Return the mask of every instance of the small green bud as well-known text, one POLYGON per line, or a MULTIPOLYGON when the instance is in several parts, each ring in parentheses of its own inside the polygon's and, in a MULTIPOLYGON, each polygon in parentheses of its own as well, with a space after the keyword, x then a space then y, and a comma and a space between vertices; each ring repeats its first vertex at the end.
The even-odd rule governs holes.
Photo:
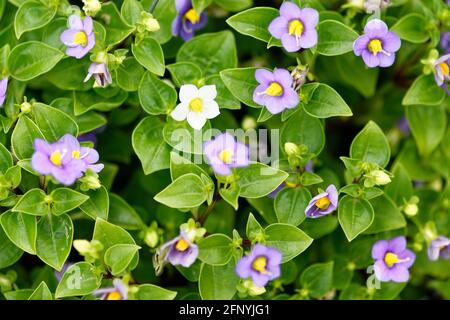
POLYGON ((83 9, 86 15, 89 16, 95 16, 101 9, 101 2, 98 0, 82 0, 83 4, 84 4, 83 9))
POLYGON ((296 156, 300 155, 301 150, 300 150, 299 146, 294 143, 290 142, 286 142, 284 145, 284 149, 287 155, 290 156, 296 156))
POLYGON ((417 214, 419 210, 418 205, 414 203, 408 203, 403 207, 403 211, 408 217, 412 217, 416 215, 418 215, 417 214))
POLYGON ((32 104, 26 101, 25 101, 20 105, 20 109, 22 113, 27 114, 31 112, 32 108, 32 104))
POLYGON ((242 124, 242 128, 245 130, 256 129, 257 125, 257 123, 255 119, 253 117, 246 115, 243 119, 242 124))

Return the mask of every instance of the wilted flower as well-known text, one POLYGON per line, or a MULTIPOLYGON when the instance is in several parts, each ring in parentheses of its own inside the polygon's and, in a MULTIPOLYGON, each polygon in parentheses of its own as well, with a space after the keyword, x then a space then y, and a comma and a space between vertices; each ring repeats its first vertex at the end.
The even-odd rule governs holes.
POLYGON ((128 292, 127 288, 123 282, 119 278, 115 278, 113 281, 113 287, 99 289, 93 292, 92 295, 96 296, 100 296, 101 301, 102 300, 127 300, 128 298, 128 292))
POLYGON ((316 27, 319 20, 319 15, 316 9, 308 8, 301 9, 295 4, 291 2, 284 2, 280 8, 280 16, 274 19, 269 26, 269 31, 274 38, 280 39, 283 46, 288 52, 296 52, 303 48, 307 49, 313 47, 317 44, 318 38, 316 27))
POLYGON ((68 20, 69 28, 62 33, 60 37, 61 42, 62 42, 67 46, 66 53, 68 56, 72 56, 78 59, 80 59, 86 55, 95 45, 95 35, 93 31, 93 21, 91 17, 86 17, 83 21, 79 16, 75 14, 70 16, 68 20))
POLYGON ((257 69, 255 73, 255 78, 259 84, 254 91, 253 96, 254 102, 266 107, 273 114, 278 114, 287 108, 290 109, 295 108, 299 102, 299 98, 297 92, 292 88, 293 82, 291 74, 285 69, 280 68, 272 72, 265 69, 257 69))
POLYGON ((4 103, 6 98, 6 94, 8 83, 8 77, 4 77, 1 81, 0 79, 0 106, 3 106, 4 103))
POLYGON ((251 277, 253 282, 259 287, 263 287, 270 281, 279 277, 281 272, 280 265, 282 258, 282 254, 276 249, 265 246, 261 244, 257 244, 253 246, 250 254, 240 259, 236 266, 235 272, 243 279, 251 277))
POLYGON ((447 93, 450 94, 447 87, 447 82, 450 81, 450 54, 446 54, 438 59, 436 61, 434 64, 435 78, 437 85, 446 89, 447 93))
POLYGON ((207 120, 217 117, 220 113, 219 107, 215 99, 217 95, 216 86, 214 85, 208 85, 204 86, 199 89, 193 84, 189 84, 185 85, 182 85, 179 92, 180 103, 176 107, 171 113, 172 118, 178 121, 183 121, 187 119, 187 121, 192 128, 199 130, 204 126, 207 120))
POLYGON ((207 17, 205 12, 200 14, 195 11, 192 5, 191 0, 175 0, 177 15, 172 24, 171 29, 173 36, 180 36, 185 41, 187 41, 193 37, 195 30, 200 29, 206 25, 207 21, 207 17))
POLYGON ((112 79, 108 69, 105 63, 100 63, 94 62, 89 66, 88 73, 88 74, 84 80, 84 82, 86 82, 93 76, 95 80, 94 88, 95 87, 106 87, 107 85, 112 83, 112 79))
POLYGON ((376 261, 374 265, 374 270, 376 278, 381 281, 405 282, 409 280, 409 269, 413 264, 415 260, 415 254, 406 248, 406 239, 403 235, 389 240, 381 240, 376 242, 372 248, 372 256, 376 261))
POLYGON ((335 186, 331 184, 327 188, 325 192, 323 192, 312 198, 305 210, 306 217, 312 218, 316 218, 324 216, 332 212, 337 209, 338 203, 338 192, 335 186))
POLYGON ((449 53, 450 53, 450 32, 443 32, 442 34, 441 32, 440 45, 441 48, 444 52, 449 53))
POLYGON ((450 259, 450 239, 446 237, 442 236, 439 236, 439 237, 431 241, 431 242, 427 250, 427 255, 428 253, 429 260, 434 261, 438 260, 440 257, 446 260, 450 259))
POLYGON ((249 165, 249 151, 248 146, 241 142, 237 142, 233 136, 227 132, 222 134, 221 134, 214 139, 210 141, 205 142, 203 146, 203 151, 209 163, 212 167, 215 173, 224 176, 231 174, 231 168, 244 167, 249 165))
POLYGON ((198 246, 192 242, 182 229, 179 236, 169 241, 162 246, 158 251, 163 257, 163 260, 167 261, 173 265, 181 265, 184 267, 188 267, 192 265, 196 260, 198 256, 198 246))
POLYGON ((82 0, 82 1, 84 5, 82 9, 83 9, 86 15, 91 16, 95 16, 101 9, 101 2, 98 0, 82 0))
POLYGON ((364 34, 356 39, 353 45, 353 49, 356 56, 362 56, 363 59, 366 65, 371 68, 379 66, 382 67, 389 67, 395 62, 395 52, 399 50, 401 45, 401 39, 393 32, 389 31, 387 25, 382 20, 376 19, 371 19, 366 25, 364 29, 364 34))

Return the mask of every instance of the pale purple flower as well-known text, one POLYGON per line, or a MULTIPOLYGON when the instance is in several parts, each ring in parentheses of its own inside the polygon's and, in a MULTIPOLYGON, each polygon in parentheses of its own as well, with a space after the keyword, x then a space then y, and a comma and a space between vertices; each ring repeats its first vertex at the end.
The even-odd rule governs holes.
POLYGON ((257 69, 255 72, 255 78, 259 84, 254 91, 253 96, 253 101, 258 104, 266 107, 270 113, 275 114, 280 113, 286 109, 291 109, 296 107, 299 103, 299 98, 297 93, 293 88, 293 79, 290 73, 285 69, 280 68, 275 70, 272 72, 265 69, 257 69))
POLYGON ((443 51, 447 53, 450 53, 450 32, 442 32, 441 35, 440 42, 440 46, 443 51))
POLYGON ((259 287, 263 287, 270 281, 279 277, 281 273, 280 266, 282 258, 282 254, 277 249, 265 246, 261 244, 255 244, 249 254, 238 261, 235 271, 241 279, 246 279, 251 277, 253 282, 259 287))
POLYGON ((305 210, 306 217, 311 218, 318 218, 327 215, 337 209, 338 203, 338 192, 335 186, 330 184, 325 191, 312 198, 309 203, 305 210))
POLYGON ((402 117, 401 119, 397 121, 397 127, 400 131, 401 132, 406 136, 408 136, 409 135, 411 131, 410 128, 409 123, 406 117, 402 117))
POLYGON ((79 159, 83 161, 85 165, 85 169, 82 171, 84 172, 89 169, 97 173, 101 171, 105 166, 102 164, 96 164, 99 159, 99 154, 95 149, 87 147, 81 147, 79 141, 74 137, 66 133, 61 140, 65 142, 71 154, 74 159, 79 159))
POLYGON ((88 70, 88 74, 84 80, 84 82, 86 82, 93 76, 95 80, 95 82, 94 87, 101 87, 103 88, 112 83, 112 79, 108 69, 105 63, 100 63, 95 62, 91 63, 88 70))
POLYGON ((319 21, 319 15, 316 9, 308 8, 300 9, 295 3, 290 2, 284 2, 280 8, 280 16, 274 19, 270 24, 268 29, 272 36, 277 39, 280 39, 283 46, 288 52, 296 52, 303 48, 307 49, 316 46, 318 39, 318 34, 316 28, 319 21))
POLYGON ((171 30, 173 36, 180 36, 185 41, 187 41, 193 37, 196 30, 203 28, 207 22, 207 17, 205 12, 199 14, 194 10, 192 5, 191 0, 175 0, 177 15, 172 22, 171 30))
POLYGON ((439 237, 431 241, 431 242, 427 250, 427 252, 429 260, 434 261, 438 260, 440 257, 446 260, 450 259, 450 239, 446 237, 442 236, 439 236, 439 237))
POLYGON ((415 254, 406 248, 406 239, 403 235, 389 240, 380 240, 375 243, 372 248, 372 257, 376 260, 374 266, 375 277, 380 281, 384 281, 405 282, 409 280, 409 268, 414 264, 415 258, 415 254))
POLYGON ((248 146, 241 142, 237 142, 233 136, 227 132, 221 134, 214 139, 204 143, 203 150, 208 162, 212 167, 215 173, 224 176, 231 174, 231 168, 244 167, 249 165, 249 151, 248 146))
POLYGON ((445 89, 448 95, 449 93, 450 96, 450 93, 448 89, 448 84, 447 84, 450 80, 450 54, 446 54, 438 59, 434 64, 434 69, 435 73, 434 74, 437 85, 445 89))
POLYGON ((179 236, 169 241, 162 246, 159 250, 159 252, 162 252, 164 256, 164 260, 168 261, 171 265, 180 265, 184 267, 190 267, 196 260, 198 256, 198 246, 190 241, 185 232, 182 229, 179 236))
POLYGON ((113 281, 113 287, 99 289, 93 292, 92 295, 101 297, 100 298, 100 300, 128 300, 128 292, 127 288, 120 278, 115 278, 113 281))
POLYGON ((0 106, 3 106, 4 103, 6 98, 6 94, 8 83, 8 77, 4 77, 1 81, 0 79, 0 106))
POLYGON ((60 40, 67 46, 66 53, 68 56, 72 56, 78 59, 80 59, 86 55, 95 45, 95 35, 93 31, 93 22, 92 18, 88 16, 82 20, 79 16, 74 14, 69 17, 68 22, 69 29, 65 30, 60 36, 60 40))
POLYGON ((397 34, 388 30, 387 25, 382 20, 376 19, 371 19, 366 25, 364 29, 364 34, 356 39, 353 45, 353 49, 356 56, 362 56, 363 59, 366 65, 371 68, 379 66, 382 67, 390 67, 395 62, 395 53, 400 49, 401 41, 397 34))

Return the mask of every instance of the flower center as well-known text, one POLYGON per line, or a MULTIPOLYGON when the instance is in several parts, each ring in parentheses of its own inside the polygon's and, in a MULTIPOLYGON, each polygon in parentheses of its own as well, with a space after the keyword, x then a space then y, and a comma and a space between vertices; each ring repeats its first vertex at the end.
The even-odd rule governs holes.
POLYGON ((369 42, 368 47, 369 51, 373 53, 376 57, 379 52, 383 52, 382 46, 382 42, 378 39, 374 39, 369 42))
POLYGON ((202 100, 199 98, 194 98, 189 104, 190 110, 194 111, 195 112, 202 112, 202 100))
POLYGON ((270 96, 281 96, 283 93, 283 89, 281 85, 276 82, 272 82, 269 86, 265 91, 266 94, 270 96))
POLYGON ((60 151, 59 150, 55 150, 50 156, 50 162, 56 166, 61 166, 62 162, 62 155, 60 151))
POLYGON ((76 150, 72 151, 72 157, 75 159, 79 159, 80 157, 80 152, 79 150, 76 150))
POLYGON ((253 269, 263 274, 268 272, 266 270, 267 262, 267 258, 263 256, 259 256, 253 261, 252 266, 253 269))
POLYGON ((75 34, 73 42, 76 44, 82 45, 84 48, 87 44, 87 36, 85 32, 81 31, 75 34))
POLYGON ((445 62, 443 62, 439 65, 444 75, 445 76, 449 76, 450 74, 450 69, 449 65, 445 62))
POLYGON ((397 254, 395 254, 391 252, 387 252, 384 258, 384 261, 389 268, 391 268, 396 264, 409 261, 409 258, 403 259, 399 259, 397 254))
POLYGON ((303 33, 304 27, 303 23, 299 20, 297 19, 289 21, 288 30, 289 35, 294 35, 297 37, 301 37, 303 33))
POLYGON ((180 252, 182 252, 186 251, 189 247, 189 243, 183 239, 179 239, 181 240, 178 240, 175 246, 176 250, 180 252))
POLYGON ((120 292, 117 291, 113 291, 111 292, 107 295, 106 300, 121 300, 122 296, 121 296, 120 292))
POLYGON ((199 22, 200 18, 200 17, 192 7, 191 9, 186 12, 184 16, 185 18, 185 19, 189 20, 192 24, 195 24, 199 22))
POLYGON ((316 207, 317 207, 322 210, 324 210, 328 208, 330 204, 330 202, 329 198, 325 196, 319 199, 315 202, 316 207))
POLYGON ((220 160, 222 160, 224 163, 229 164, 232 162, 233 152, 233 151, 229 149, 225 149, 221 151, 218 156, 220 160))

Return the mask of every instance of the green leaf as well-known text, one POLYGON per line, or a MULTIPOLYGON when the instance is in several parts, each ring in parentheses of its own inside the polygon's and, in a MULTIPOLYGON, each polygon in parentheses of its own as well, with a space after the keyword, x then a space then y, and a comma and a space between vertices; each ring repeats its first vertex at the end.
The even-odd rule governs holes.
POLYGON ((129 266, 136 254, 140 248, 139 246, 131 244, 119 244, 112 246, 105 251, 104 259, 106 264, 111 270, 111 275, 117 276, 124 272, 129 266))
POLYGON ((30 158, 34 152, 34 140, 37 138, 44 138, 43 134, 32 120, 23 114, 19 119, 13 131, 11 139, 12 149, 17 158, 21 160, 24 159, 30 158))
POLYGON ((354 30, 342 23, 335 20, 326 20, 318 23, 318 37, 317 52, 322 55, 329 56, 341 55, 353 50, 353 42, 357 39, 358 35, 354 30))
MULTIPOLYGON (((42 42, 61 51, 65 51, 66 46, 60 41, 60 36, 63 31, 67 29, 67 18, 54 18, 45 28, 43 32, 42 38, 42 42)), ((73 64, 73 60, 69 59, 68 60, 73 64)))
POLYGON ((212 0, 192 0, 192 5, 196 12, 199 13, 203 12, 203 10, 207 8, 212 2, 212 0))
POLYGON ((196 64, 189 62, 180 62, 172 64, 166 66, 170 73, 173 81, 177 87, 181 87, 181 85, 186 84, 194 84, 198 82, 203 76, 202 71, 196 64))
POLYGON ((237 186, 237 184, 232 184, 234 185, 231 185, 227 188, 223 188, 219 189, 219 193, 223 200, 224 200, 229 204, 236 210, 238 209, 238 199, 240 195, 240 187, 237 186))
POLYGON ((46 78, 55 86, 60 89, 65 90, 89 90, 92 86, 92 84, 88 82, 84 82, 85 76, 91 61, 83 59, 83 60, 74 62, 73 59, 63 59, 51 70, 46 74, 46 78))
POLYGON ((406 282, 402 283, 388 282, 382 282, 380 288, 374 291, 374 293, 372 297, 372 299, 377 300, 395 300, 396 298, 406 286, 407 284, 406 282))
POLYGON ((55 15, 57 10, 57 6, 47 4, 41 1, 25 1, 19 8, 16 13, 14 21, 14 25, 16 37, 19 39, 23 33, 43 27, 51 21, 55 15))
POLYGON ((145 71, 135 58, 131 57, 127 57, 123 62, 116 71, 117 76, 115 80, 116 80, 118 85, 124 90, 131 92, 137 91, 139 87, 140 82, 145 71))
POLYGON ((346 195, 339 201, 338 214, 338 219, 341 226, 349 242, 354 239, 360 234, 369 228, 372 223, 374 219, 374 211, 371 205, 367 200, 359 198, 354 198, 350 196, 346 195))
POLYGON ((226 10, 228 11, 237 12, 241 11, 247 8, 252 6, 253 2, 252 0, 214 0, 214 3, 226 10))
POLYGON ((49 204, 45 201, 46 196, 45 192, 40 189, 36 188, 28 191, 21 197, 17 203, 12 209, 12 211, 17 212, 34 215, 41 216, 50 215, 50 208, 49 204))
POLYGON ((53 300, 53 296, 45 282, 42 281, 40 284, 29 297, 28 300, 53 300))
POLYGON ((311 265, 303 271, 301 275, 300 282, 303 288, 306 289, 309 295, 314 298, 319 298, 323 296, 332 289, 333 279, 333 268, 335 262, 331 261, 326 263, 319 263, 311 265))
POLYGON ((221 32, 203 34, 195 37, 181 46, 177 54, 176 62, 181 62, 186 61, 195 63, 202 69, 205 76, 218 73, 224 69, 231 68, 235 68, 237 64, 237 56, 234 35, 229 31, 223 31, 221 32))
POLYGON ((172 180, 174 180, 181 176, 185 174, 192 173, 200 177, 203 175, 208 176, 207 172, 206 172, 200 167, 190 161, 179 154, 175 152, 170 152, 170 171, 172 180))
POLYGON ((104 186, 102 186, 96 190, 91 190, 87 192, 89 199, 80 205, 80 209, 89 216, 95 220, 97 217, 106 220, 108 219, 109 207, 109 199, 108 192, 104 186))
POLYGON ((18 212, 15 212, 8 210, 0 216, 0 223, 9 239, 18 247, 28 253, 32 254, 36 254, 36 247, 37 225, 36 217, 26 214, 18 212))
POLYGON ((146 175, 169 167, 170 149, 163 138, 162 131, 164 124, 158 118, 149 116, 143 119, 135 128, 132 135, 132 144, 134 150, 142 164, 143 170, 146 175))
POLYGON ((12 77, 20 81, 27 81, 32 79, 49 71, 63 58, 64 54, 60 51, 41 42, 34 41, 30 41, 19 44, 12 49, 8 58, 8 68, 12 77))
POLYGON ((311 116, 319 118, 325 118, 337 116, 352 116, 353 114, 350 108, 338 93, 331 87, 325 84, 319 83, 310 83, 312 84, 307 84, 302 87, 302 92, 306 97, 306 102, 304 105, 304 110, 311 116))
POLYGON ((126 21, 129 25, 134 25, 138 22, 139 22, 141 16, 141 12, 145 10, 144 9, 141 3, 137 0, 126 0, 122 2, 121 10, 121 14, 122 16, 126 21))
POLYGON ((109 195, 110 208, 109 206, 109 222, 129 230, 137 230, 145 228, 145 225, 138 213, 124 200, 119 196, 111 192, 109 195))
POLYGON ((378 164, 382 168, 386 167, 390 159, 390 147, 387 139, 383 132, 375 122, 369 121, 365 127, 359 132, 352 142, 350 149, 350 158, 359 159, 366 162, 378 164))
POLYGON ((275 18, 279 16, 279 12, 276 8, 262 7, 256 7, 238 13, 234 15, 226 20, 227 24, 229 25, 238 32, 242 34, 250 36, 257 39, 265 42, 269 42, 270 38, 272 37, 268 30, 269 25, 275 18))
POLYGON ((102 21, 105 27, 106 31, 106 37, 105 41, 107 45, 112 46, 117 44, 121 42, 130 35, 134 28, 127 24, 120 14, 116 6, 113 2, 102 3, 102 8, 98 15, 102 21))
POLYGON ((49 215, 41 218, 38 224, 36 246, 36 251, 39 258, 47 264, 60 272, 69 255, 72 246, 73 234, 73 224, 71 219, 66 213, 59 216, 49 215))
POLYGON ((291 224, 295 226, 299 225, 303 222, 306 217, 305 214, 305 210, 308 204, 311 199, 311 195, 307 188, 283 188, 277 195, 275 199, 274 206, 278 221, 278 222, 283 223, 291 224))
POLYGON ((259 85, 255 78, 255 72, 258 68, 238 68, 236 69, 230 69, 224 70, 220 72, 220 76, 223 82, 228 89, 232 94, 236 98, 243 103, 251 107, 260 108, 261 106, 257 104, 253 101, 253 93, 257 86, 259 85))
POLYGON ((277 219, 273 204, 273 200, 268 197, 264 197, 255 199, 251 198, 246 199, 249 204, 262 216, 267 223, 273 223, 277 222, 277 219))
POLYGON ((68 212, 77 208, 86 201, 87 201, 89 197, 83 194, 71 189, 67 188, 58 188, 53 191, 50 195, 53 200, 51 210, 53 214, 58 215, 68 212))
POLYGON ((406 226, 406 222, 403 215, 395 205, 392 200, 385 196, 381 196, 370 200, 370 202, 374 210, 375 214, 373 222, 369 228, 364 232, 367 234, 373 234, 391 230, 394 230, 402 228, 406 226))
POLYGON ((165 289, 155 285, 151 284, 144 284, 139 286, 135 296, 137 300, 172 300, 176 297, 177 293, 177 292, 165 289))
POLYGON ((251 163, 248 167, 235 168, 235 175, 237 175, 237 184, 240 189, 240 196, 247 198, 259 198, 267 195, 278 187, 288 176, 286 172, 276 169, 261 163, 251 163))
POLYGON ((254 243, 257 238, 261 239, 262 236, 264 236, 264 230, 260 224, 256 219, 252 213, 250 213, 248 217, 247 223, 246 226, 246 234, 249 240, 253 241, 254 243))
POLYGON ((403 205, 405 201, 409 201, 409 200, 413 194, 413 187, 411 179, 408 173, 402 164, 398 163, 392 172, 393 176, 391 183, 387 185, 385 189, 385 193, 398 205, 403 205))
MULTIPOLYGON (((154 37, 158 42, 162 44, 168 42, 172 38, 171 25, 177 14, 175 6, 175 2, 171 0, 159 0, 153 13, 154 18, 157 19, 160 25, 160 31, 150 33, 150 36, 154 37)), ((149 2, 145 9, 149 9, 151 4, 149 2)))
POLYGON ((103 245, 105 252, 111 247, 117 244, 131 244, 135 245, 136 244, 133 238, 127 231, 120 227, 110 223, 100 218, 97 218, 95 224, 92 240, 100 241, 103 245))
POLYGON ((1 143, 0 144, 0 171, 1 173, 5 173, 9 168, 13 166, 13 161, 12 156, 8 149, 1 143))
POLYGON ((55 296, 58 299, 66 297, 81 296, 90 294, 100 287, 101 279, 97 275, 97 271, 95 267, 89 263, 85 262, 79 262, 70 266, 64 273, 56 289, 55 296))
POLYGON ((165 125, 163 129, 163 137, 167 144, 176 150, 180 151, 187 154, 203 154, 203 142, 211 140, 211 133, 212 133, 210 121, 207 121, 204 127, 200 130, 193 129, 188 123, 187 121, 175 121, 172 117, 168 117, 165 125))
POLYGON ((412 43, 424 43, 429 39, 430 35, 427 29, 427 22, 424 16, 416 13, 412 13, 404 16, 399 20, 398 20, 396 24, 392 26, 390 31, 395 33, 403 40, 408 41, 412 43))
POLYGON ((230 260, 232 256, 232 239, 227 236, 223 234, 214 234, 204 238, 198 242, 199 252, 198 258, 203 262, 209 265, 223 265, 227 264, 230 260))
POLYGON ((23 251, 19 248, 12 242, 9 239, 2 228, 0 228, 0 269, 2 269, 14 264, 15 262, 19 260, 23 253, 23 251))
MULTIPOLYGON (((118 90, 118 93, 112 96, 103 96, 95 91, 74 91, 73 97, 74 101, 74 112, 75 116, 81 115, 91 110, 105 111, 110 111, 120 106, 124 103, 128 96, 127 92, 122 90, 118 90)), ((116 87, 111 87, 111 90, 118 89, 120 89, 116 87)), ((107 88, 103 88, 102 90, 107 90, 107 88)))
POLYGON ((139 63, 148 70, 153 73, 159 76, 163 76, 165 71, 164 54, 160 44, 154 39, 149 37, 147 37, 136 43, 132 44, 131 49, 134 56, 139 63))
POLYGON ((190 173, 179 177, 176 179, 168 186, 154 197, 155 200, 167 206, 174 208, 194 208, 200 206, 207 198, 207 191, 206 191, 201 178, 194 174, 190 173))
POLYGON ((232 299, 236 291, 236 286, 239 281, 239 279, 235 272, 235 262, 232 258, 228 264, 221 266, 213 266, 206 264, 202 264, 198 283, 200 295, 203 300, 228 300, 232 299))
POLYGON ((26 300, 30 297, 33 292, 33 289, 20 289, 18 290, 5 292, 4 295, 7 300, 26 300))
POLYGON ((440 105, 444 100, 446 96, 445 91, 436 84, 435 80, 433 75, 421 75, 415 80, 406 93, 403 99, 402 104, 406 106, 413 105, 440 105))
POLYGON ((212 85, 216 85, 217 95, 215 101, 217 102, 221 109, 228 109, 233 110, 240 109, 241 105, 238 99, 233 96, 224 83, 219 75, 212 75, 205 79, 206 84, 212 85))
POLYGON ((291 142, 300 145, 306 145, 308 148, 308 152, 318 155, 324 147, 325 141, 324 129, 320 120, 309 115, 305 111, 301 110, 290 117, 288 121, 281 127, 281 142, 283 147, 286 142, 291 142))
POLYGON ((177 93, 174 88, 165 82, 160 80, 149 72, 146 72, 142 78, 141 82, 139 86, 139 98, 141 105, 146 112, 153 115, 164 114, 171 110, 176 106, 177 98, 177 93))
POLYGON ((426 157, 428 156, 436 149, 443 139, 447 128, 447 115, 444 106, 406 106, 406 116, 413 136, 415 140, 420 154, 426 157))
POLYGON ((274 247, 282 253, 282 263, 286 262, 293 259, 307 249, 311 244, 314 239, 311 238, 301 230, 294 226, 286 224, 280 223, 274 223, 265 228, 266 241, 266 245, 270 247, 274 247))

